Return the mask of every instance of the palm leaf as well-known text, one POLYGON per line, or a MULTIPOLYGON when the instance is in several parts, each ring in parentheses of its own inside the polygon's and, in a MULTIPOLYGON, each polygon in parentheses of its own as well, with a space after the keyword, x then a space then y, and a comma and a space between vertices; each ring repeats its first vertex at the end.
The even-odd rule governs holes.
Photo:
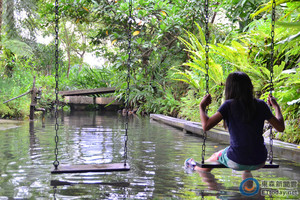
POLYGON ((300 22, 276 22, 276 26, 277 25, 287 28, 300 28, 300 22))
POLYGON ((285 39, 278 42, 275 44, 283 44, 291 42, 291 41, 300 37, 300 32, 296 33, 298 34, 292 35, 290 36, 285 39))
POLYGON ((13 39, 15 40, 7 40, 3 42, 4 47, 8 49, 16 55, 16 56, 21 57, 29 57, 33 55, 33 51, 31 47, 25 43, 21 41, 17 40, 13 39))
MULTIPOLYGON (((258 15, 263 12, 270 11, 272 8, 272 0, 270 1, 266 4, 264 4, 260 7, 263 7, 256 12, 250 15, 252 19, 258 15)), ((280 5, 281 4, 290 2, 294 1, 298 1, 296 0, 277 0, 276 3, 276 5, 280 5)))

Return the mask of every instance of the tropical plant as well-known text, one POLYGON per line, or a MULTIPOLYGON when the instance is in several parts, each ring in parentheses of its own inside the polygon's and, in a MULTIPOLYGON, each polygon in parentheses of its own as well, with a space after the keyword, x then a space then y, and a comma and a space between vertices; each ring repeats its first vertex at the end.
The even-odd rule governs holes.
POLYGON ((185 96, 181 98, 181 103, 180 110, 178 116, 179 117, 188 120, 195 121, 199 121, 200 119, 199 105, 201 100, 201 98, 195 90, 191 89, 192 90, 189 90, 185 96))
POLYGON ((286 141, 299 144, 300 142, 300 119, 299 121, 300 109, 300 68, 298 67, 295 69, 287 70, 283 71, 287 78, 285 80, 282 84, 275 87, 275 97, 279 100, 286 123, 286 129, 285 134, 277 134, 278 139, 282 139, 286 141))
POLYGON ((110 82, 113 75, 111 71, 109 69, 105 68, 92 68, 88 66, 84 66, 81 71, 79 66, 75 67, 73 67, 70 74, 70 83, 67 85, 73 85, 74 89, 89 89, 105 87, 109 87, 111 86, 110 82))
POLYGON ((158 101, 161 105, 159 111, 159 113, 166 114, 164 115, 172 116, 176 117, 179 111, 180 101, 176 99, 174 95, 173 90, 172 88, 166 88, 164 91, 164 96, 161 98, 156 99, 155 101, 158 101))
MULTIPOLYGON (((179 36, 179 40, 183 42, 187 48, 186 51, 190 54, 191 62, 184 63, 183 65, 189 67, 189 69, 185 69, 184 71, 174 68, 178 71, 173 74, 176 75, 180 75, 183 77, 180 79, 176 78, 176 80, 183 81, 189 84, 199 92, 202 90, 201 85, 205 82, 206 66, 206 56, 205 47, 206 43, 205 40, 205 36, 203 32, 201 27, 196 22, 196 25, 199 31, 199 35, 197 36, 190 32, 186 30, 186 36, 188 40, 187 40, 179 36)), ((212 84, 210 84, 212 90, 218 90, 219 87, 224 85, 224 80, 223 69, 221 65, 215 62, 214 52, 209 51, 209 69, 208 74, 212 84)), ((209 44, 211 49, 214 49, 214 43, 209 44)))

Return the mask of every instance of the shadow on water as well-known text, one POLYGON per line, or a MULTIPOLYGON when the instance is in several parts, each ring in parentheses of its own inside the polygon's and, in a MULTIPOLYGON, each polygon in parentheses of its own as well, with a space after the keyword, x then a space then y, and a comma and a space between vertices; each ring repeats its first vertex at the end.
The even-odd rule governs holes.
MULTIPOLYGON (((128 154, 128 162, 132 169, 127 172, 110 172, 50 175, 50 173, 54 159, 55 137, 55 121, 52 115, 47 117, 44 123, 38 120, 13 129, 0 131, 0 192, 0 199, 148 199, 268 199, 272 192, 272 199, 299 199, 298 193, 290 194, 299 191, 299 175, 300 170, 299 163, 295 163, 275 157, 276 163, 280 164, 280 169, 265 169, 254 171, 251 175, 229 169, 215 169, 210 173, 187 173, 183 166, 184 160, 191 156, 197 160, 201 160, 201 151, 202 139, 193 135, 185 134, 180 130, 152 121, 147 118, 131 117, 129 121, 128 154), (257 191, 256 195, 246 196, 257 191), (242 182, 248 178, 250 178, 247 182, 242 182)), ((68 114, 60 114, 59 127, 58 158, 61 164, 95 164, 124 162, 124 117, 113 113, 83 112, 76 112, 68 114)), ((226 145, 211 141, 207 141, 207 156, 225 147, 226 145)))

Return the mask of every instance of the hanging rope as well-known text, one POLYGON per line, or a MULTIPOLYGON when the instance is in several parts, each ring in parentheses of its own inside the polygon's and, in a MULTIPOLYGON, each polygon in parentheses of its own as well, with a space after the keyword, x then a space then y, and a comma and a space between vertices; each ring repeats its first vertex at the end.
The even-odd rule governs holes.
POLYGON ((53 163, 56 171, 59 165, 58 156, 58 141, 59 143, 58 131, 59 127, 58 122, 58 90, 59 92, 58 83, 59 79, 58 75, 59 61, 59 46, 58 33, 59 29, 58 24, 59 20, 58 1, 59 0, 56 0, 55 3, 55 49, 56 47, 55 54, 55 68, 56 72, 55 77, 56 84, 55 91, 56 98, 55 113, 55 133, 56 131, 55 140, 55 145, 56 143, 55 150, 55 160, 53 163))
POLYGON ((125 122, 125 126, 124 149, 124 166, 126 166, 127 158, 127 146, 128 136, 128 132, 129 110, 129 106, 130 88, 130 78, 131 60, 131 50, 132 52, 131 45, 131 40, 132 36, 131 31, 132 21, 133 23, 132 14, 132 0, 129 0, 129 8, 128 27, 128 51, 127 70, 127 76, 126 80, 127 84, 126 95, 125 99, 126 99, 125 105, 126 113, 125 122))
MULTIPOLYGON (((272 97, 272 91, 274 90, 273 79, 274 75, 273 71, 274 59, 274 48, 275 26, 275 15, 276 1, 274 0, 272 2, 272 7, 271 32, 271 45, 270 62, 270 87, 269 92, 272 97)), ((272 150, 273 142, 273 135, 272 126, 270 126, 270 132, 269 136, 270 142, 269 159, 269 163, 272 164, 273 160, 273 148, 272 150)))
MULTIPOLYGON (((209 0, 205 0, 205 7, 204 12, 205 10, 205 39, 206 43, 205 48, 205 66, 206 72, 205 76, 206 86, 206 94, 209 94, 209 73, 208 75, 209 69, 209 33, 208 24, 209 20, 208 13, 209 4, 209 0)), ((205 154, 206 141, 207 135, 206 131, 204 131, 203 134, 202 154, 202 164, 204 164, 205 154)))

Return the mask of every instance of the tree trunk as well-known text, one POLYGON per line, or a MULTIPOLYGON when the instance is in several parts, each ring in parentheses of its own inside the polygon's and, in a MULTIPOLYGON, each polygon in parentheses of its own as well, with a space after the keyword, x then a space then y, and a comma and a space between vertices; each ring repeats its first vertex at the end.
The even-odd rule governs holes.
POLYGON ((69 76, 71 65, 71 59, 70 50, 67 50, 68 64, 67 77, 68 79, 69 77, 69 76))
POLYGON ((79 72, 81 72, 84 58, 85 52, 84 50, 81 55, 80 53, 80 59, 79 72))
POLYGON ((69 76, 71 65, 71 43, 73 35, 73 34, 70 36, 69 37, 68 31, 65 23, 64 26, 64 36, 65 42, 64 40, 65 45, 66 53, 67 51, 68 65, 67 74, 67 78, 69 78, 69 76))

